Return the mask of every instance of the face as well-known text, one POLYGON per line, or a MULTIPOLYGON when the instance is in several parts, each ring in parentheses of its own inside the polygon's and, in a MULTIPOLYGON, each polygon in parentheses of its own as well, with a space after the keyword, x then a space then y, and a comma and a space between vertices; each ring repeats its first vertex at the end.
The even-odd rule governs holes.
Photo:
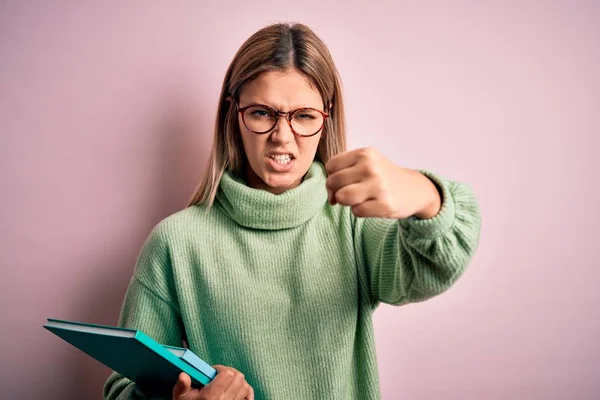
MULTIPOLYGON (((238 120, 244 148, 250 167, 245 172, 248 185, 254 188, 263 189, 275 194, 280 194, 299 185, 314 159, 321 136, 322 131, 313 136, 303 137, 295 135, 292 131, 285 116, 281 116, 272 131, 264 134, 257 134, 247 129, 242 119, 242 115, 238 112, 238 120)), ((323 101, 318 91, 312 88, 306 77, 294 70, 284 72, 276 71, 265 72, 252 81, 244 85, 240 93, 239 108, 254 104, 266 105, 280 112, 287 112, 306 107, 314 108, 323 112, 323 101)))

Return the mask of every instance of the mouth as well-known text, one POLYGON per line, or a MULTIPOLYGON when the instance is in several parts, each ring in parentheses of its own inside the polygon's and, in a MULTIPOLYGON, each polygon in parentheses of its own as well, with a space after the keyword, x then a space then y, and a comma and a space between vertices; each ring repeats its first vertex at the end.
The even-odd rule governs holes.
POLYGON ((295 159, 295 157, 290 153, 279 153, 275 154, 271 154, 267 156, 274 161, 276 161, 274 162, 280 165, 286 165, 290 163, 291 161, 295 159))

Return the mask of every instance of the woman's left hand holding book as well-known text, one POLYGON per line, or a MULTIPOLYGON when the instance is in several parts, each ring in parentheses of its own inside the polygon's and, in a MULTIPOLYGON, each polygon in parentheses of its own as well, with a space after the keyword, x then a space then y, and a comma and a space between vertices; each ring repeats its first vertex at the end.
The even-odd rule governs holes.
POLYGON ((233 368, 220 365, 213 366, 217 371, 216 377, 207 385, 200 389, 193 388, 191 378, 185 373, 180 374, 178 380, 173 389, 173 393, 172 400, 210 400, 214 399, 227 400, 254 400, 254 392, 251 386, 247 383, 243 374, 233 368))

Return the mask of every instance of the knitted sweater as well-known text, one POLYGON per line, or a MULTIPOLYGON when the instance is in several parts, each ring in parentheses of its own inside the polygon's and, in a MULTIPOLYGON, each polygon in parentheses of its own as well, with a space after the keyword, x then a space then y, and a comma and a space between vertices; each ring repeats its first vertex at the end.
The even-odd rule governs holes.
MULTIPOLYGON (((227 173, 223 176, 213 208, 191 206, 164 219, 152 230, 141 251, 125 297, 119 321, 120 326, 141 329, 161 343, 181 346, 184 339, 190 348, 210 364, 221 364, 240 370, 254 389, 256 399, 369 400, 380 398, 372 315, 380 302, 396 305, 422 301, 446 291, 464 272, 477 246, 480 227, 480 213, 469 187, 424 171, 442 190, 442 208, 438 215, 428 220, 412 218, 398 220, 355 217, 348 207, 328 205, 325 185, 326 173, 321 163, 314 162, 300 186, 279 195, 248 187, 240 180, 227 173)), ((125 399, 146 398, 132 382, 113 372, 104 385, 105 399, 125 399)))

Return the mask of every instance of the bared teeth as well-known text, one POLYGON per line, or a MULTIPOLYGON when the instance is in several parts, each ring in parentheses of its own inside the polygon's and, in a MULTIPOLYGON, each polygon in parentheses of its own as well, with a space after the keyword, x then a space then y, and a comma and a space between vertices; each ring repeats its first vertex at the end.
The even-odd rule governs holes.
POLYGON ((288 154, 286 155, 272 155, 271 158, 277 162, 279 164, 285 165, 291 161, 292 156, 288 154))

